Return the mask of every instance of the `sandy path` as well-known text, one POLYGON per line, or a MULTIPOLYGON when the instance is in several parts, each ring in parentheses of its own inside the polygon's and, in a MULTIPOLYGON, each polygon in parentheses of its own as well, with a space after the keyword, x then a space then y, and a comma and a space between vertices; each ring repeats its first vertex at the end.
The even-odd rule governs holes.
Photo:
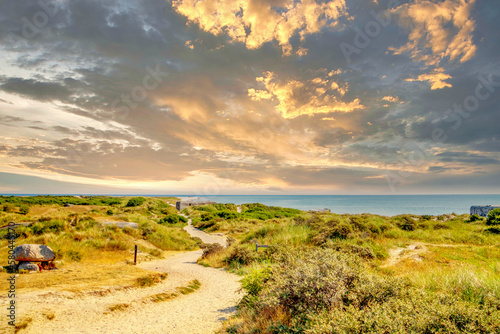
MULTIPOLYGON (((166 259, 143 263, 138 265, 145 269, 168 273, 168 278, 162 283, 150 288, 137 288, 119 291, 107 296, 74 296, 70 294, 31 293, 21 296, 18 300, 19 306, 23 308, 23 314, 31 316, 33 321, 23 333, 140 333, 205 334, 212 333, 220 327, 222 322, 235 312, 235 307, 242 295, 238 292, 240 288, 239 277, 220 269, 208 268, 196 264, 196 260, 201 256, 202 250, 173 255, 166 259), (200 289, 188 295, 182 295, 170 301, 157 303, 144 302, 144 298, 161 292, 173 291, 176 287, 183 286, 197 278, 201 283, 200 289), (108 312, 108 308, 119 303, 131 304, 128 308, 122 311, 108 312), (55 316, 54 320, 48 320, 41 315, 42 312, 53 312, 55 316)), ((212 236, 196 229, 190 223, 185 229, 191 234, 200 238, 205 242, 225 242, 225 238, 212 236)))
POLYGON ((192 222, 191 219, 188 219, 188 225, 183 229, 187 232, 193 237, 197 237, 199 238, 205 243, 209 244, 214 243, 218 243, 225 247, 226 245, 226 238, 220 235, 211 235, 204 232, 194 227, 191 222, 192 222))

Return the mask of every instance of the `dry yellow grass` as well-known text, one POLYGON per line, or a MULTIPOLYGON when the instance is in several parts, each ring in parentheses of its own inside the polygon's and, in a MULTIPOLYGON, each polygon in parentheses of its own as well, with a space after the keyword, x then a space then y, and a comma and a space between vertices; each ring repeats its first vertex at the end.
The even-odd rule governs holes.
MULTIPOLYGON (((132 286, 138 278, 154 273, 155 272, 145 270, 132 265, 123 264, 113 264, 80 263, 67 265, 63 269, 51 271, 44 271, 40 273, 26 274, 19 275, 16 280, 16 289, 18 293, 23 293, 48 289, 51 291, 60 291, 79 292, 92 291, 111 287, 124 286, 132 286)), ((0 290, 3 295, 8 288, 7 279, 12 274, 0 273, 0 290)))

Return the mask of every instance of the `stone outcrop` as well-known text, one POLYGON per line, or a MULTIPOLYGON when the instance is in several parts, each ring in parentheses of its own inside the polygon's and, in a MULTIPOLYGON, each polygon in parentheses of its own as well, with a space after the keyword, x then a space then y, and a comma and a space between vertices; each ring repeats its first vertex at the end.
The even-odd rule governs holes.
POLYGON ((483 217, 487 217, 488 213, 492 210, 498 208, 500 208, 500 206, 494 206, 489 205, 485 206, 471 206, 470 211, 470 215, 476 214, 477 215, 483 217))
POLYGON ((16 261, 31 262, 39 262, 50 261, 54 260, 55 256, 53 250, 49 247, 45 245, 33 244, 24 244, 15 248, 13 254, 16 261))
POLYGON ((39 271, 39 267, 37 264, 29 262, 20 262, 18 269, 21 270, 35 271, 39 271))

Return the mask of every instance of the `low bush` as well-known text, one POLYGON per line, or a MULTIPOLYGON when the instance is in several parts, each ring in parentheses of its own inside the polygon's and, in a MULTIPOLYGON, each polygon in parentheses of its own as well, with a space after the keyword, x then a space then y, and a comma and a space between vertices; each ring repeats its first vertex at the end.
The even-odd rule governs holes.
POLYGON ((220 244, 216 243, 212 244, 202 244, 201 243, 200 248, 203 249, 202 259, 204 259, 212 255, 220 252, 224 249, 220 244))
POLYGON ((500 234, 500 227, 488 227, 490 228, 486 228, 485 231, 487 233, 496 234, 500 234))
POLYGON ((326 249, 327 248, 337 251, 358 256, 364 259, 373 259, 376 257, 374 252, 371 247, 367 247, 356 245, 341 243, 330 240, 324 245, 326 249))
POLYGON ((135 197, 133 198, 132 198, 127 202, 126 207, 136 207, 142 205, 146 200, 146 198, 142 197, 135 197))
POLYGON ((59 233, 65 230, 66 226, 65 222, 60 220, 51 220, 43 222, 39 222, 29 227, 34 235, 39 235, 50 232, 55 233, 59 233))
POLYGON ((417 224, 416 221, 410 216, 406 215, 404 216, 398 217, 395 223, 401 230, 408 231, 413 231, 417 228, 417 224))
POLYGON ((237 247, 234 247, 229 255, 226 260, 230 265, 247 265, 257 258, 257 256, 255 253, 248 249, 240 246, 235 246, 237 247))
POLYGON ((478 221, 482 221, 483 219, 483 218, 476 214, 474 214, 470 216, 468 220, 465 221, 468 222, 469 222, 469 223, 478 221))
POLYGON ((245 320, 226 329, 227 333, 304 333, 308 334, 335 333, 497 333, 500 325, 500 304, 494 293, 481 292, 482 299, 470 298, 465 293, 449 294, 438 292, 431 292, 420 289, 401 278, 384 276, 368 271, 367 266, 356 257, 329 249, 311 249, 297 252, 281 253, 275 259, 276 263, 270 266, 251 270, 241 283, 247 293, 240 304, 240 315, 245 320))
POLYGON ((491 210, 488 214, 486 225, 500 225, 500 208, 496 208, 496 209, 491 210))
POLYGON ((187 222, 187 218, 184 218, 186 217, 175 214, 170 214, 160 219, 159 223, 162 224, 177 224, 180 222, 186 223, 187 222))
POLYGON ((19 213, 23 215, 27 215, 30 211, 30 207, 27 205, 21 205, 19 208, 19 213))
POLYGON ((353 257, 326 249, 315 249, 307 252, 289 253, 280 254, 281 258, 278 264, 272 268, 268 281, 259 294, 261 308, 279 308, 292 316, 302 316, 312 311, 316 311, 340 306, 344 297, 352 286, 359 280, 361 269, 360 262, 353 257))

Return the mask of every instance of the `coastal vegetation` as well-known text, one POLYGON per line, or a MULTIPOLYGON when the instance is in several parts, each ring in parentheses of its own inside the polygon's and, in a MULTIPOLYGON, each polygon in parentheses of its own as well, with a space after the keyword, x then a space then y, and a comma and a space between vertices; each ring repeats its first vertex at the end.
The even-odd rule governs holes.
POLYGON ((225 249, 207 246, 199 263, 208 266, 225 267, 243 276, 242 284, 247 294, 240 304, 238 316, 226 323, 224 333, 406 333, 410 332, 485 333, 499 332, 500 324, 500 252, 499 237, 483 219, 475 219, 465 215, 403 215, 388 217, 368 214, 342 215, 332 213, 302 212, 253 204, 240 206, 218 204, 185 209, 195 224, 206 231, 224 233, 232 238, 232 245, 225 249), (254 244, 271 246, 257 252, 254 244))
MULTIPOLYGON (((46 289, 78 292, 113 286, 146 288, 168 279, 166 274, 147 271, 131 265, 134 245, 138 244, 140 261, 159 259, 172 252, 203 248, 203 254, 197 262, 202 265, 227 269, 241 276, 245 295, 238 306, 238 314, 225 323, 222 333, 237 333, 497 333, 500 328, 500 238, 498 234, 500 211, 491 211, 487 219, 466 215, 401 215, 390 217, 368 214, 338 214, 327 212, 309 212, 254 203, 238 205, 228 204, 212 204, 185 208, 180 214, 174 207, 175 198, 143 198, 50 196, 14 197, 0 197, 0 227, 16 221, 16 244, 29 243, 46 244, 55 251, 59 269, 47 275, 20 275, 16 286, 20 292, 46 289), (225 248, 217 244, 202 244, 182 230, 187 221, 186 216, 192 219, 193 225, 209 233, 221 233, 227 236, 229 246, 225 248), (137 228, 127 227, 121 228, 112 222, 137 222, 137 228)), ((200 288, 198 281, 193 281, 173 292, 159 292, 144 298, 148 302, 163 302, 200 288)), ((0 262, 7 264, 7 229, 0 229, 0 262)), ((110 312, 125 311, 129 302, 110 305, 110 312)), ((4 283, 9 273, 3 272, 0 277, 4 283)))
MULTIPOLYGON (((0 240, 0 262, 3 267, 7 262, 8 230, 5 226, 10 222, 17 222, 15 244, 43 244, 52 248, 56 255, 56 265, 59 269, 47 275, 21 275, 17 283, 17 288, 21 290, 45 289, 49 287, 75 291, 82 288, 93 288, 118 284, 122 286, 135 285, 137 280, 150 278, 148 271, 132 266, 134 246, 138 245, 140 261, 147 261, 161 258, 169 252, 175 251, 192 250, 198 248, 199 242, 193 239, 181 228, 186 225, 183 219, 169 224, 158 224, 168 217, 176 216, 177 210, 172 205, 177 198, 143 198, 144 201, 131 198, 96 196, 38 196, 28 197, 0 196, 1 205, 10 207, 0 212, 0 240), (115 222, 124 222, 137 223, 137 228, 127 227, 119 228, 115 222), (134 206, 127 205, 133 199, 134 206)), ((3 278, 8 276, 7 269, 1 275, 2 282, 7 282, 3 278)), ((5 288, 7 283, 1 283, 0 288, 5 288)))

